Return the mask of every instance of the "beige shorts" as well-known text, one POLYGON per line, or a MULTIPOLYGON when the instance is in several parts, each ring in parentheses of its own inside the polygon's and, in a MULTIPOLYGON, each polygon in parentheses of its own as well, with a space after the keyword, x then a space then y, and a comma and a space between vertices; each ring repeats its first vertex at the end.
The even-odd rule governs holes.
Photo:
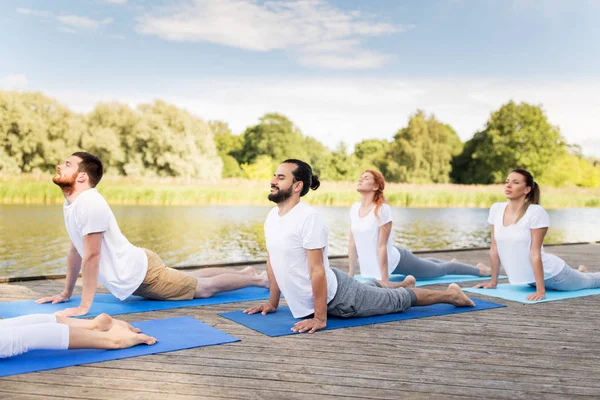
POLYGON ((145 248, 144 250, 148 258, 148 269, 142 284, 133 294, 139 296, 150 299, 161 300, 189 300, 194 298, 197 285, 197 278, 187 275, 181 271, 167 267, 156 253, 145 248))

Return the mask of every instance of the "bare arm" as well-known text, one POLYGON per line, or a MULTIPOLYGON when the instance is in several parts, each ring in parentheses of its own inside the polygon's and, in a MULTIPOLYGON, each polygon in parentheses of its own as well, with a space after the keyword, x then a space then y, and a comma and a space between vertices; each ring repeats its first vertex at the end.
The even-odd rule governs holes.
POLYGON ((378 241, 377 252, 379 264, 381 275, 381 281, 385 283, 389 282, 388 257, 387 248, 387 244, 391 231, 392 225, 391 221, 384 225, 379 228, 378 241))
POLYGON ((323 259, 323 249, 312 249, 307 251, 309 271, 312 286, 314 305, 314 317, 311 319, 306 319, 296 323, 292 329, 295 332, 304 332, 313 333, 318 330, 326 327, 327 319, 327 284, 323 259))
POLYGON ((83 272, 83 287, 81 300, 81 304, 77 307, 66 309, 56 315, 62 316, 79 316, 87 314, 93 302, 97 286, 99 270, 99 266, 101 247, 104 232, 86 234, 83 239, 84 252, 81 265, 83 272))
POLYGON ((537 229, 531 229, 532 240, 530 252, 530 258, 535 279, 536 285, 536 293, 527 296, 527 300, 541 300, 545 298, 545 292, 543 265, 541 255, 541 247, 548 228, 539 228, 537 229))
POLYGON ((355 272, 354 270, 358 260, 358 256, 355 241, 352 232, 350 231, 349 241, 348 245, 349 265, 349 274, 352 278, 353 277, 355 272))
POLYGON ((494 224, 491 227, 491 244, 489 256, 490 260, 491 272, 491 280, 488 282, 478 284, 473 287, 477 288, 496 288, 500 269, 500 260, 498 251, 497 246, 494 235, 494 224))
POLYGON ((266 264, 267 272, 268 277, 270 286, 270 299, 268 303, 246 309, 243 313, 254 314, 259 312, 264 315, 268 313, 275 312, 278 307, 281 293, 274 275, 270 261, 269 255, 267 253, 267 260, 266 264))
POLYGON ((67 259, 67 270, 64 294, 70 298, 72 294, 78 277, 80 272, 82 263, 82 259, 71 241, 69 251, 67 259))
POLYGON ((68 301, 72 295, 81 268, 82 260, 80 256, 72 242, 70 242, 70 246, 67 258, 67 269, 65 287, 62 293, 58 295, 42 298, 37 300, 36 303, 40 304, 50 302, 55 304, 68 301))

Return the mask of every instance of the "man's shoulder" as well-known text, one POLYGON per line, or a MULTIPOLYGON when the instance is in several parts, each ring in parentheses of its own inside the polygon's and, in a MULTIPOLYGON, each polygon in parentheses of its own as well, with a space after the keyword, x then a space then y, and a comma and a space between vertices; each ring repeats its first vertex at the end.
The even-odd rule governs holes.
POLYGON ((107 202, 103 196, 95 189, 90 189, 82 193, 79 198, 77 202, 78 208, 93 209, 106 209, 111 210, 107 202))

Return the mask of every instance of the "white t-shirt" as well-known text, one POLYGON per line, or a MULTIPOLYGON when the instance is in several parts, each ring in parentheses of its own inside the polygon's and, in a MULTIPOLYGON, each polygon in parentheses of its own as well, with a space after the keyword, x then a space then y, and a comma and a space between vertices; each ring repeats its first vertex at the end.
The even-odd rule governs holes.
POLYGON ((118 299, 123 300, 132 294, 142 283, 148 269, 148 259, 143 249, 133 246, 120 231, 116 220, 109 206, 101 194, 95 188, 84 191, 69 205, 66 200, 63 207, 66 228, 73 244, 81 257, 83 257, 83 238, 86 234, 104 232, 101 247, 98 280, 118 299))
POLYGON ((294 317, 301 318, 314 313, 314 299, 308 264, 307 250, 318 249, 323 249, 323 262, 325 270, 327 285, 327 302, 331 302, 337 291, 337 280, 334 273, 329 266, 327 255, 328 245, 328 228, 323 219, 314 208, 301 202, 281 218, 278 207, 274 207, 269 213, 264 226, 267 248, 272 269, 277 283, 294 317))
MULTIPOLYGON (((489 213, 488 222, 494 226, 494 235, 501 263, 507 274, 511 284, 531 284, 536 282, 530 258, 530 252, 532 240, 531 230, 549 227, 549 216, 542 206, 533 204, 529 206, 522 218, 517 223, 504 227, 503 218, 508 202, 494 204, 491 208, 489 213)), ((545 280, 557 275, 565 267, 565 262, 557 256, 545 253, 542 245, 541 254, 545 280)))
MULTIPOLYGON (((391 210, 388 204, 383 204, 378 211, 378 217, 375 217, 374 208, 363 218, 359 217, 360 201, 352 205, 350 212, 351 226, 351 230, 356 246, 361 275, 368 278, 382 279, 380 268, 378 253, 379 229, 380 227, 392 221, 391 210)), ((392 234, 390 233, 387 243, 388 266, 388 276, 394 271, 398 264, 401 256, 399 250, 393 246, 392 234)))

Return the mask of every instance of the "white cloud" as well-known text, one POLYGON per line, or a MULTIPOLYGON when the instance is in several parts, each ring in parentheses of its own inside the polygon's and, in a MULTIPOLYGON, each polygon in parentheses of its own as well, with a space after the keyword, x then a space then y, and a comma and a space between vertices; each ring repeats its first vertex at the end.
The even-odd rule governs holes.
POLYGON ((59 92, 44 91, 79 111, 90 111, 98 101, 118 100, 132 105, 147 102, 160 98, 190 111, 205 120, 218 119, 227 121, 236 133, 242 133, 246 127, 257 123, 259 118, 267 112, 279 112, 285 114, 307 135, 315 137, 333 149, 341 140, 352 146, 359 141, 369 138, 382 138, 391 139, 397 130, 405 126, 410 115, 420 108, 455 128, 462 140, 467 140, 478 130, 482 129, 491 113, 510 100, 535 104, 542 104, 551 123, 558 126, 569 143, 582 145, 585 153, 600 156, 600 144, 598 128, 600 124, 600 83, 577 81, 554 82, 542 81, 505 81, 478 79, 452 80, 429 79, 420 80, 350 78, 328 79, 287 78, 257 79, 222 77, 209 80, 177 84, 172 82, 156 82, 146 87, 161 87, 160 91, 135 92, 130 89, 111 88, 104 92, 81 91, 59 92))
POLYGON ((148 13, 137 18, 136 31, 141 34, 152 35, 172 41, 207 42, 243 49, 261 52, 280 50, 288 51, 306 65, 338 69, 346 67, 350 69, 379 67, 389 59, 387 55, 365 50, 362 42, 363 38, 395 34, 414 27, 397 25, 379 21, 355 11, 345 11, 330 5, 325 0, 298 0, 283 2, 267 1, 261 4, 254 0, 196 0, 190 3, 160 9, 152 13, 148 13))
POLYGON ((78 34, 76 33, 78 32, 73 29, 65 26, 61 26, 58 28, 56 28, 60 31, 71 34, 78 34))
POLYGON ((71 15, 62 15, 55 18, 65 25, 77 28, 92 29, 96 29, 100 26, 112 23, 113 19, 111 18, 107 18, 100 20, 91 19, 91 18, 83 16, 71 15))
POLYGON ((105 2, 109 4, 120 5, 124 4, 128 1, 126 0, 104 0, 105 2))
POLYGON ((29 83, 27 78, 25 74, 14 74, 9 76, 0 77, 0 89, 13 90, 22 90, 27 88, 29 83))
POLYGON ((21 8, 17 8, 17 12, 21 14, 34 16, 44 18, 50 18, 55 20, 62 24, 58 29, 64 32, 71 33, 77 33, 73 28, 92 30, 96 30, 103 25, 107 25, 113 22, 113 18, 95 19, 84 16, 72 15, 55 15, 50 12, 42 10, 34 10, 21 8))
POLYGON ((27 15, 31 15, 41 17, 52 17, 52 15, 50 12, 41 10, 35 10, 24 8, 17 8, 17 12, 21 14, 27 15))

